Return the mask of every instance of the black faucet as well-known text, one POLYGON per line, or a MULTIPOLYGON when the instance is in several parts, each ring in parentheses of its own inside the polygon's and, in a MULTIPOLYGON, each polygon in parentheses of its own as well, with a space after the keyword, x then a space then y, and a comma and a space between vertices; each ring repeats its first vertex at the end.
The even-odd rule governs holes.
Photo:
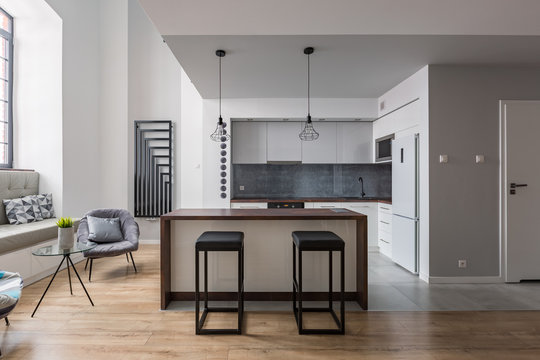
POLYGON ((359 177, 358 180, 361 184, 361 196, 362 198, 365 197, 364 186, 363 178, 361 177, 359 177))

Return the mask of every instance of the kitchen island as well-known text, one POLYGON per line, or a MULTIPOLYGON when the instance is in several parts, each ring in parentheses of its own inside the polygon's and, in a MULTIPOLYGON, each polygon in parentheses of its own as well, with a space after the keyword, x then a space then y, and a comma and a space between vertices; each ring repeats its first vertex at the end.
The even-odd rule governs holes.
MULTIPOLYGON (((362 308, 367 310, 367 216, 353 211, 342 209, 179 209, 161 216, 160 266, 161 296, 161 310, 166 309, 171 300, 194 300, 195 276, 194 244, 197 238, 205 231, 241 231, 245 233, 244 245, 245 251, 245 300, 290 300, 292 296, 292 231, 333 231, 345 241, 345 299, 357 301, 362 308)), ((214 300, 231 300, 235 298, 236 270, 236 253, 209 253, 209 282, 210 298, 214 300)), ((304 259, 304 288, 306 292, 305 300, 323 300, 328 282, 328 255, 320 253, 307 253, 304 259)), ((338 276, 337 268, 339 263, 336 252, 334 262, 334 276, 338 276)), ((336 277, 333 283, 339 283, 336 277)))

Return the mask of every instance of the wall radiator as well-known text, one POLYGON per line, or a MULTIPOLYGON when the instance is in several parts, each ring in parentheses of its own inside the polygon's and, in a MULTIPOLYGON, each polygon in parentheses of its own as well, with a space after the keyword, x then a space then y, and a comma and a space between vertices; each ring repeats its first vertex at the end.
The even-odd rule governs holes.
POLYGON ((142 121, 135 121, 134 132, 134 145, 135 149, 134 164, 134 213, 136 217, 156 217, 172 211, 173 179, 173 126, 172 121, 142 121))

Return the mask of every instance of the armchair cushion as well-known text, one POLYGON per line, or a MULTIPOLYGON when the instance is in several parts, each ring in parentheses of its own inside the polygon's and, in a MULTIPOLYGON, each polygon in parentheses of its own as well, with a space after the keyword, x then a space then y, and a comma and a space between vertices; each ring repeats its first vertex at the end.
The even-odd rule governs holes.
POLYGON ((87 216, 88 226, 89 230, 88 239, 97 243, 108 243, 115 242, 123 240, 123 235, 120 227, 120 223, 119 218, 102 218, 91 216, 87 216))

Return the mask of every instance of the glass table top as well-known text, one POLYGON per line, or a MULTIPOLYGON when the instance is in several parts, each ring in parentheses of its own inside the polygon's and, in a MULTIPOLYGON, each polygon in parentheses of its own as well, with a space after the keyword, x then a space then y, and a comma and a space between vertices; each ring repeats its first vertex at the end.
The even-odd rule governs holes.
POLYGON ((36 256, 54 256, 65 255, 83 252, 92 249, 98 245, 95 243, 89 244, 85 244, 76 242, 73 247, 66 249, 59 248, 59 244, 48 245, 50 246, 45 246, 33 251, 32 254, 36 256))

